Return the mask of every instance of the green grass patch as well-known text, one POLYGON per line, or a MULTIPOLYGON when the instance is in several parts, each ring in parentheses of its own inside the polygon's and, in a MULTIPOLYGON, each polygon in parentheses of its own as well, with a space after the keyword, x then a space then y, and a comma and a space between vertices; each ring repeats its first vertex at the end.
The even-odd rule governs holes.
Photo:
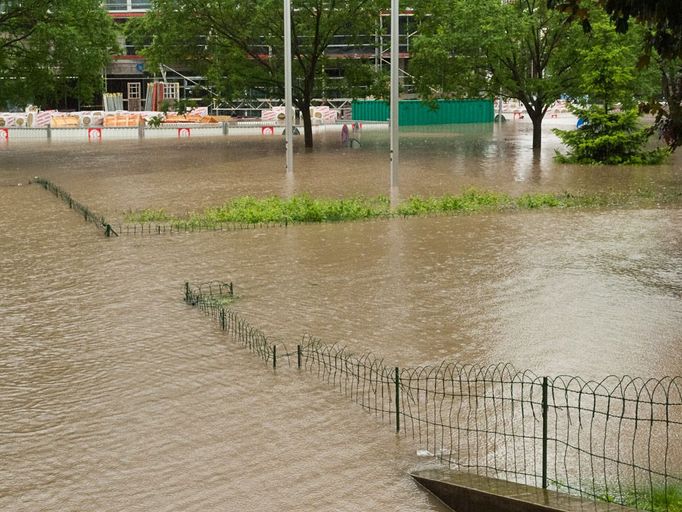
POLYGON ((185 228, 215 226, 228 223, 241 224, 269 224, 335 222, 359 220, 393 216, 412 216, 510 210, 528 210, 552 208, 626 207, 649 206, 682 202, 682 192, 657 192, 650 190, 639 190, 628 193, 609 193, 585 195, 540 193, 530 193, 514 198, 507 194, 470 188, 459 195, 445 195, 437 197, 412 196, 401 203, 395 209, 391 209, 389 199, 384 196, 369 198, 359 197, 343 199, 324 199, 301 195, 286 199, 276 197, 258 198, 250 196, 238 197, 218 206, 180 216, 169 215, 164 209, 148 209, 125 213, 124 220, 129 223, 163 223, 185 228))
POLYGON ((640 490, 636 493, 633 491, 628 491, 619 496, 608 493, 602 493, 597 496, 599 500, 608 502, 617 503, 642 510, 647 510, 653 512, 682 512, 682 485, 677 485, 671 484, 666 488, 662 486, 657 486, 652 489, 640 490))

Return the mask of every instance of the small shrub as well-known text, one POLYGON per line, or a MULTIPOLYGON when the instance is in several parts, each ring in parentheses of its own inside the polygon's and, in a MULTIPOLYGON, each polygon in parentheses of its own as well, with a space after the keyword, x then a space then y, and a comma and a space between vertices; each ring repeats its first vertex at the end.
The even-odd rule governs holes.
POLYGON ((636 110, 632 110, 624 112, 605 112, 594 107, 585 109, 572 108, 572 111, 585 121, 580 127, 574 130, 564 130, 554 129, 553 131, 571 151, 565 155, 557 152, 555 159, 562 163, 622 165, 653 165, 662 163, 669 154, 669 150, 665 148, 660 148, 650 151, 643 150, 651 134, 651 130, 638 127, 638 114, 636 110))
POLYGON ((154 115, 156 116, 153 116, 147 120, 147 125, 151 127, 160 127, 163 121, 163 117, 159 115, 154 115))

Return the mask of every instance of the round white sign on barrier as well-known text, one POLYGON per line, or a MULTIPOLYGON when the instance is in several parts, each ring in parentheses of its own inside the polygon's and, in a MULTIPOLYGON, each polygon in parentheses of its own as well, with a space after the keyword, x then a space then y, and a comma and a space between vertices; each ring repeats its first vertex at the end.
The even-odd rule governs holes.
POLYGON ((262 130, 262 135, 274 135, 274 127, 272 126, 263 126, 261 132, 262 130))
POLYGON ((102 139, 102 129, 100 128, 88 128, 88 140, 91 141, 101 141, 102 139))
POLYGON ((190 137, 191 132, 190 128, 178 128, 178 138, 185 137, 190 137))
POLYGON ((6 128, 0 128, 0 141, 8 141, 9 139, 9 130, 6 128))

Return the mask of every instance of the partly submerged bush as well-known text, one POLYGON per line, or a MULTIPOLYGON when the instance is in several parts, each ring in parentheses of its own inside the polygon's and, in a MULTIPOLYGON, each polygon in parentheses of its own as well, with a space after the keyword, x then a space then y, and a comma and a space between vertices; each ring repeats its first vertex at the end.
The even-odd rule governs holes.
POLYGON ((574 130, 564 130, 554 129, 553 131, 571 151, 566 155, 557 152, 556 159, 562 163, 593 164, 619 165, 623 164, 646 165, 660 164, 669 154, 669 150, 665 148, 660 148, 650 151, 644 150, 652 131, 638 126, 638 114, 636 110, 632 110, 624 112, 605 112, 594 107, 586 109, 575 108, 571 110, 584 121, 580 127, 574 130))
POLYGON ((392 209, 388 197, 333 199, 315 199, 305 195, 284 199, 278 197, 258 198, 247 196, 235 198, 220 206, 207 208, 202 211, 179 216, 169 215, 164 209, 154 210, 150 209, 126 213, 125 218, 126 222, 141 223, 159 222, 171 224, 183 228, 216 226, 225 223, 252 224, 281 224, 291 222, 330 222, 359 220, 396 215, 409 216, 523 209, 626 206, 647 205, 663 203, 676 203, 682 200, 682 193, 676 190, 660 192, 642 189, 630 192, 574 195, 566 192, 561 194, 543 193, 529 193, 515 198, 503 193, 469 188, 459 195, 446 195, 434 197, 412 196, 392 209))

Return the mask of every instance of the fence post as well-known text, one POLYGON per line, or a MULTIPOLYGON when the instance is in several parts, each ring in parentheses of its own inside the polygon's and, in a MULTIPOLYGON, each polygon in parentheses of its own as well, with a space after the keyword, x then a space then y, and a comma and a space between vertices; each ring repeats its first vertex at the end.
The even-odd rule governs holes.
POLYGON ((221 327, 224 332, 226 330, 226 326, 225 311, 223 307, 221 307, 220 312, 220 317, 221 327))
POLYGON ((189 282, 185 282, 185 302, 188 303, 190 302, 189 297, 190 293, 189 286, 189 282))
POLYGON ((273 345, 273 369, 276 369, 277 361, 277 352, 276 345, 273 345))
POLYGON ((297 356, 298 368, 301 369, 302 363, 302 348, 300 344, 298 345, 297 346, 297 356))
POLYGON ((396 432, 400 433, 400 372, 399 367, 395 367, 395 389, 396 411, 396 432))
POLYGON ((548 432, 548 378, 543 376, 542 387, 542 464, 542 488, 546 490, 548 486, 547 481, 547 465, 548 455, 547 450, 548 438, 547 440, 548 432))

